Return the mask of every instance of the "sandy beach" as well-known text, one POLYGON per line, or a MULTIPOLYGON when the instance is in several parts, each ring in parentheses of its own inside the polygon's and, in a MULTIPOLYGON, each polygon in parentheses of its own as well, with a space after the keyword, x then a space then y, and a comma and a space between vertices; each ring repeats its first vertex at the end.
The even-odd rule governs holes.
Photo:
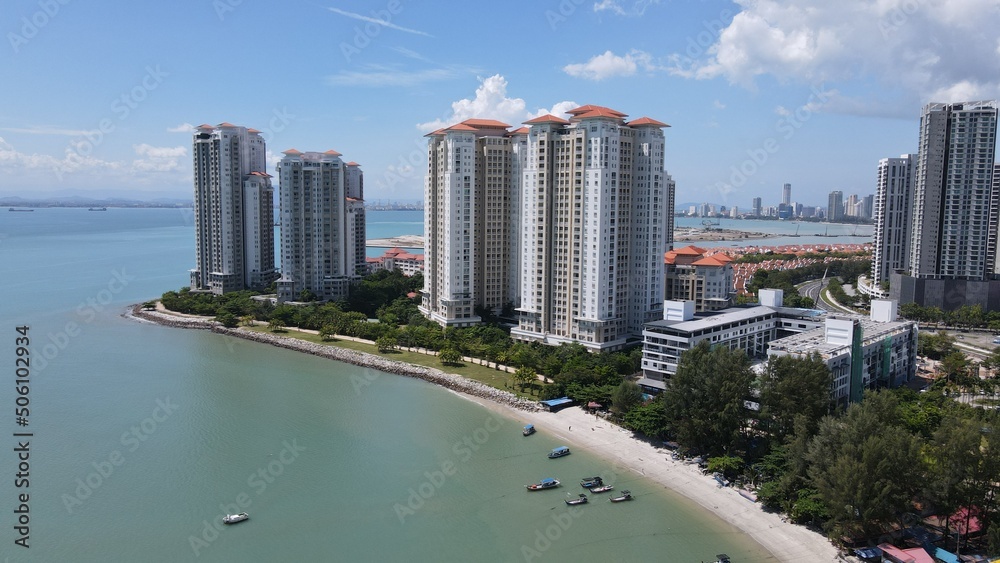
POLYGON ((672 459, 669 451, 633 437, 632 433, 603 419, 587 413, 580 407, 570 407, 555 413, 535 409, 538 403, 529 403, 505 391, 430 368, 415 366, 410 369, 394 369, 392 364, 401 364, 376 355, 317 345, 298 339, 272 334, 222 328, 208 318, 140 310, 135 306, 129 316, 181 328, 208 328, 234 336, 324 356, 397 374, 420 378, 446 387, 456 394, 521 423, 533 423, 541 433, 558 437, 573 449, 586 450, 609 462, 609 467, 600 473, 607 483, 614 484, 616 480, 642 477, 682 495, 747 534, 775 556, 775 560, 785 562, 832 562, 845 560, 825 537, 804 527, 785 522, 780 515, 763 511, 760 505, 740 496, 735 488, 719 486, 710 476, 704 475, 695 465, 672 459), (342 357, 316 352, 315 347, 330 348, 342 357))

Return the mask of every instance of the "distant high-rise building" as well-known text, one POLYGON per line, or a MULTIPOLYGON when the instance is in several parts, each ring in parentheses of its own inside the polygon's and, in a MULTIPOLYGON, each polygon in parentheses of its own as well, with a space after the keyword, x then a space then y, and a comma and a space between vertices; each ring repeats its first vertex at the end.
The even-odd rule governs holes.
POLYGON ((265 143, 258 130, 225 123, 216 126, 200 125, 193 135, 194 211, 196 246, 196 266, 190 272, 191 290, 203 290, 218 294, 250 288, 264 289, 278 277, 274 262, 273 191, 269 176, 266 172, 265 143))
POLYGON ((862 217, 865 219, 872 219, 874 215, 874 194, 868 194, 862 198, 863 210, 862 217))
POLYGON ((843 192, 838 190, 830 192, 828 200, 827 219, 830 222, 835 222, 843 220, 844 214, 844 209, 843 192))
POLYGON ((782 191, 782 198, 781 203, 786 206, 790 205, 791 201, 791 183, 784 183, 782 191))
POLYGON ((758 216, 758 217, 762 215, 762 197, 755 197, 752 201, 752 210, 753 215, 758 216))
POLYGON ((711 204, 706 203, 702 203, 699 210, 699 215, 704 218, 705 217, 710 217, 714 215, 711 204))
POLYGON ((892 276, 890 291, 903 303, 910 302, 952 310, 962 305, 979 304, 990 310, 1000 310, 1000 283, 991 280, 996 270, 997 254, 998 203, 1000 199, 994 180, 999 104, 995 101, 976 101, 950 104, 932 103, 923 108, 920 124, 919 149, 914 180, 909 260, 910 275, 892 276))
POLYGON ((366 262, 357 255, 364 246, 365 228, 361 171, 356 163, 345 165, 336 151, 304 152, 290 148, 278 164, 280 188, 281 246, 282 275, 278 282, 278 301, 296 301, 305 291, 322 300, 339 300, 347 297, 350 284, 365 274, 366 262))
POLYGON ((889 281, 889 274, 897 270, 907 270, 909 262, 909 242, 911 222, 910 212, 912 201, 912 193, 914 170, 918 155, 910 154, 895 158, 886 158, 879 161, 877 183, 877 192, 874 199, 874 216, 875 222, 872 267, 872 281, 875 288, 879 288, 883 283, 889 281))

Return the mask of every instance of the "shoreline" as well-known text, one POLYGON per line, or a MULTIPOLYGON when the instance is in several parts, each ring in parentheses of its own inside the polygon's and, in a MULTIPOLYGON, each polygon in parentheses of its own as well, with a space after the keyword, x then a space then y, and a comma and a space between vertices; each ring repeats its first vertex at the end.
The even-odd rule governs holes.
POLYGON ((540 409, 538 403, 466 378, 435 369, 392 360, 368 353, 317 344, 281 335, 226 328, 207 317, 181 317, 157 311, 145 311, 135 304, 125 313, 126 317, 172 327, 204 330, 318 356, 392 374, 417 378, 443 387, 494 412, 521 422, 528 418, 544 433, 557 436, 573 446, 590 452, 611 463, 611 484, 626 470, 685 498, 746 534, 779 561, 843 561, 835 547, 822 535, 802 526, 786 522, 780 514, 765 512, 760 505, 741 496, 735 488, 718 486, 713 479, 685 461, 671 459, 669 451, 637 438, 629 431, 606 420, 586 413, 579 407, 571 407, 552 413, 540 409))

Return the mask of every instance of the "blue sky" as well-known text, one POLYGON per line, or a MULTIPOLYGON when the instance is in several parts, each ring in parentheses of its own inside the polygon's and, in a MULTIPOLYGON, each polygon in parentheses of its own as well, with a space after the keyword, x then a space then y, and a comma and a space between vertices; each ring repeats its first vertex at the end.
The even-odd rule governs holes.
POLYGON ((1000 98, 1000 4, 995 0, 739 0, 548 0, 493 2, 198 0, 146 3, 116 1, 18 0, 4 3, 0 57, 0 195, 75 195, 189 198, 191 193, 190 125, 227 121, 263 130, 270 151, 334 149, 363 165, 367 200, 421 200, 426 131, 471 117, 495 118, 515 125, 533 116, 591 103, 668 122, 666 166, 677 182, 677 203, 703 201, 747 207, 756 195, 776 204, 784 182, 792 183, 794 201, 823 206, 831 189, 863 195, 873 192, 877 159, 916 151, 917 127, 923 103, 1000 98))

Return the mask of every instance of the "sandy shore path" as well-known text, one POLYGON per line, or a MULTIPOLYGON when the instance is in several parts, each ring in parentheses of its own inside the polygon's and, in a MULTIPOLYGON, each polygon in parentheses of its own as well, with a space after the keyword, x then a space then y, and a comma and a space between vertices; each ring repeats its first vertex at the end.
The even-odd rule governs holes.
POLYGON ((610 485, 618 478, 628 479, 641 476, 678 493, 749 535, 782 562, 818 562, 857 561, 853 558, 840 558, 837 551, 825 537, 806 528, 783 521, 780 515, 764 512, 759 505, 741 497, 735 489, 719 487, 711 477, 702 474, 696 466, 671 459, 668 451, 633 437, 631 432, 585 412, 579 407, 570 407, 555 413, 537 410, 537 403, 520 399, 508 392, 437 370, 392 361, 376 355, 313 344, 297 339, 273 334, 224 329, 211 322, 211 318, 143 311, 137 306, 127 315, 178 328, 211 328, 216 332, 300 351, 402 375, 417 377, 448 388, 457 394, 514 420, 534 423, 540 431, 560 438, 574 449, 586 450, 610 462, 610 470, 601 474, 610 485))

